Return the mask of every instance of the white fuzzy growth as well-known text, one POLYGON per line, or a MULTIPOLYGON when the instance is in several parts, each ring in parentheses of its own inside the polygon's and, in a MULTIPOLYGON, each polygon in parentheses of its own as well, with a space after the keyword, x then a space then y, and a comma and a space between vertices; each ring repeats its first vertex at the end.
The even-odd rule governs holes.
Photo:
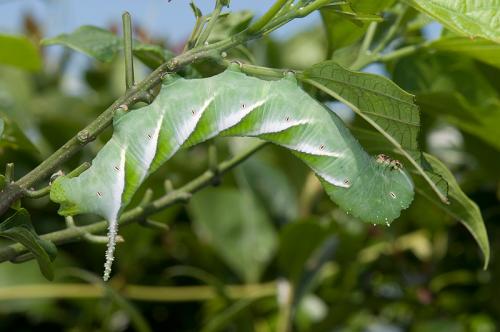
POLYGON ((106 281, 109 279, 112 268, 112 266, 114 259, 114 253, 116 245, 116 238, 118 234, 118 223, 116 219, 108 221, 108 242, 105 257, 103 280, 106 281))
POLYGON ((121 205, 121 199, 125 184, 125 156, 126 150, 122 148, 120 152, 119 170, 116 174, 115 179, 115 184, 110 187, 113 188, 112 196, 113 194, 113 208, 109 210, 109 213, 107 217, 108 223, 108 242, 106 251, 104 269, 105 267, 103 278, 105 282, 109 279, 114 258, 114 253, 116 245, 116 238, 118 234, 118 224, 117 220, 121 205))

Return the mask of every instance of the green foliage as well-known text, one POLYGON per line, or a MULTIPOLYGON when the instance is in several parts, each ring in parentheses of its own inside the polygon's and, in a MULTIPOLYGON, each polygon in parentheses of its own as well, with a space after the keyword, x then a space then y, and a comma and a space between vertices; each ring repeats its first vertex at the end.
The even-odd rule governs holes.
POLYGON ((2 46, 0 50, 0 64, 13 66, 27 70, 34 71, 40 70, 42 63, 38 50, 31 40, 23 36, 19 36, 0 34, 0 44, 2 46))
POLYGON ((417 186, 417 192, 432 203, 442 209, 453 218, 459 220, 469 231, 475 239, 479 246, 484 256, 484 268, 487 268, 490 257, 490 251, 488 238, 485 225, 478 207, 473 201, 466 196, 459 186, 453 175, 441 161, 431 155, 425 154, 426 160, 430 163, 431 167, 444 177, 449 186, 449 197, 450 203, 447 205, 440 204, 424 186, 417 186))
POLYGON ((417 9, 431 16, 451 30, 471 38, 482 37, 496 42, 500 42, 500 20, 498 17, 498 9, 500 6, 500 1, 496 0, 412 0, 408 1, 417 9))
POLYGON ((257 282, 260 278, 263 271, 272 257, 276 246, 275 232, 271 225, 270 218, 251 192, 247 191, 240 192, 234 189, 216 188, 218 189, 208 189, 195 196, 190 204, 190 209, 193 215, 193 226, 200 239, 215 249, 215 250, 234 271, 238 273, 242 280, 248 283, 257 282))
MULTIPOLYGON (((250 21, 252 14, 224 8, 219 14, 196 11, 197 26, 183 52, 174 58, 165 47, 181 50, 182 46, 134 43, 134 55, 152 69, 161 67, 124 93, 121 37, 95 27, 81 28, 53 42, 86 53, 97 60, 74 66, 73 52, 36 54, 51 65, 33 71, 10 65, 0 67, 0 173, 9 162, 6 173, 0 175, 0 206, 12 206, 0 220, 0 330, 165 330, 165 326, 176 331, 409 331, 494 331, 499 325, 498 287, 499 183, 500 69, 498 65, 497 1, 310 0, 276 0, 274 11, 250 21), (321 146, 328 138, 336 148, 350 137, 360 143, 353 156, 368 156, 367 166, 381 153, 399 159, 416 184, 414 201, 389 228, 369 225, 343 210, 337 195, 332 201, 309 166, 318 159, 272 144, 255 143, 255 139, 231 137, 248 129, 282 123, 297 108, 305 108, 295 119, 316 118, 327 127, 339 128, 340 135, 314 128, 282 136, 321 146), (94 158, 91 183, 81 183, 81 192, 93 190, 102 177, 103 192, 115 188, 106 172, 115 165, 112 158, 99 162, 119 134, 129 156, 145 156, 149 132, 162 113, 174 123, 183 119, 197 127, 179 150, 147 171, 120 202, 120 230, 113 281, 104 284, 99 276, 73 267, 100 272, 106 222, 84 214, 66 222, 57 214, 58 206, 45 197, 55 178, 94 158), (308 14, 311 7, 322 12, 323 24, 277 37, 269 31, 308 14), (235 126, 219 134, 214 126, 235 118, 242 108, 267 98, 260 114, 239 118, 235 126), (429 42, 421 29, 435 18, 445 27, 440 38, 429 42), (189 122, 193 117, 190 107, 214 99, 198 121, 189 122), (450 203, 445 205, 421 174, 426 174, 450 203), (248 40, 247 29, 259 22, 264 29, 264 37, 256 31, 248 40), (243 74, 223 71, 234 60, 239 61, 243 74), (166 73, 175 70, 181 78, 170 77, 160 84, 166 73), (52 264, 58 278, 50 283, 43 278, 53 275, 52 264), (344 119, 324 120, 333 111, 344 119), (302 84, 291 83, 290 69, 302 84), (281 93, 287 102, 280 103, 274 96, 281 93), (74 79, 84 88, 74 90, 74 79), (291 85, 288 94, 279 85, 291 85), (60 250, 55 261, 54 243, 60 250), (145 108, 143 101, 155 101, 145 108)), ((360 185, 346 201, 377 209, 376 199, 384 189, 373 178, 359 178, 360 185)), ((26 40, 39 40, 44 29, 28 18, 25 22, 26 40)), ((158 147, 165 148, 180 131, 168 126, 158 147)), ((128 176, 141 168, 138 158, 129 158, 128 176)), ((142 39, 149 27, 133 22, 142 39)), ((67 175, 55 181, 54 189, 69 180, 67 175)), ((332 174, 339 174, 340 167, 332 163, 332 174)), ((96 202, 97 192, 88 200, 96 202)))
POLYGON ((48 280, 52 280, 54 278, 54 274, 51 261, 55 259, 57 253, 57 249, 50 241, 42 240, 37 234, 32 226, 30 216, 27 210, 21 208, 0 224, 0 236, 20 243, 25 246, 37 261, 41 272, 48 280))
MULTIPOLYGON (((44 39, 41 45, 62 45, 83 53, 100 61, 107 62, 111 62, 123 48, 123 42, 122 38, 118 37, 109 31, 95 26, 83 26, 69 34, 62 34, 52 38, 44 39)), ((172 53, 157 45, 145 44, 135 41, 133 44, 133 52, 139 59, 147 65, 153 68, 158 66, 167 60, 172 57, 172 53)))
POLYGON ((451 36, 449 37, 444 37, 432 42, 428 47, 435 50, 447 52, 451 52, 465 55, 493 66, 500 68, 500 44, 484 39, 479 38, 475 39, 472 39, 464 37, 457 37, 451 36))

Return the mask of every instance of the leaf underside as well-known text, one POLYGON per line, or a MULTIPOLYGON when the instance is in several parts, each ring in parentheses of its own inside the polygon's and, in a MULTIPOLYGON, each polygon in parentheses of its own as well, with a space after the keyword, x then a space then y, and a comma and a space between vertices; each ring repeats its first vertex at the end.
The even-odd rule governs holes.
POLYGON ((417 9, 429 15, 453 31, 471 38, 482 37, 500 44, 500 17, 499 12, 500 4, 500 0, 409 0, 410 4, 417 9))

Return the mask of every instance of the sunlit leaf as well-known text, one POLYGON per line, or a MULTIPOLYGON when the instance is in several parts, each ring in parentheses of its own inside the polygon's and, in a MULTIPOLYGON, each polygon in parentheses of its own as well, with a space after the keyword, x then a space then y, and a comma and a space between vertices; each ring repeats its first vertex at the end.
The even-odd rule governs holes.
POLYGON ((493 66, 500 68, 500 44, 481 38, 473 39, 462 37, 445 37, 432 42, 428 47, 435 50, 448 52, 452 52, 465 55, 493 66))
MULTIPOLYGON (((111 62, 115 57, 123 48, 123 40, 108 30, 93 26, 82 26, 73 32, 68 34, 62 34, 55 37, 44 39, 41 44, 46 46, 53 45, 62 45, 83 53, 100 61, 107 62, 111 62)), ((153 67, 157 66, 172 56, 173 54, 156 45, 146 44, 134 41, 133 46, 134 54, 147 65, 153 67)))
POLYGON ((409 3, 418 10, 423 12, 429 15, 453 31, 470 38, 481 37, 500 43, 500 16, 497 14, 500 7, 500 0, 408 0, 409 3))

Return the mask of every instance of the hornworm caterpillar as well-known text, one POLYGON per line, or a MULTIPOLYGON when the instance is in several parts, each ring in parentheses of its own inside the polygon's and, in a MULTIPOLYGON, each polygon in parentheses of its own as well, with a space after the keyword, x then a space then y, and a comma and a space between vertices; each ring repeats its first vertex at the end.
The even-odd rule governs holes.
POLYGON ((92 213, 100 215, 109 222, 109 237, 104 276, 105 280, 109 277, 117 232, 117 218, 145 178, 170 158, 181 148, 188 147, 218 136, 252 136, 274 143, 288 149, 311 168, 316 173, 329 196, 343 209, 366 222, 375 223, 388 223, 398 217, 401 210, 409 206, 413 198, 413 182, 399 164, 395 167, 389 166, 390 162, 368 155, 338 117, 299 88, 292 74, 278 81, 267 81, 248 76, 232 68, 220 74, 209 78, 189 80, 177 77, 169 77, 164 81, 160 93, 151 105, 115 117, 113 136, 96 156, 91 167, 76 178, 59 177, 52 186, 50 199, 61 204, 59 214, 66 215, 92 213))

